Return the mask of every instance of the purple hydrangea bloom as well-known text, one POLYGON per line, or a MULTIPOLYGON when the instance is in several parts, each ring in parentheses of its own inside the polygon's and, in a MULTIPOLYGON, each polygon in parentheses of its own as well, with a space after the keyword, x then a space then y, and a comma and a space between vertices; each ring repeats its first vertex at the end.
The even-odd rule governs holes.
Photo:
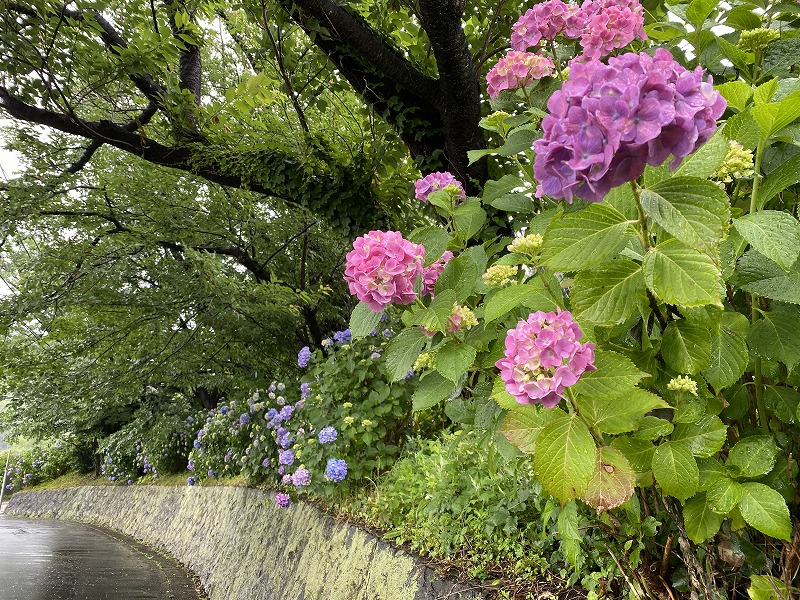
POLYGON ((197 439, 196 438, 193 442, 193 445, 195 449, 201 449, 201 444, 199 440, 197 439))
POLYGON ((306 486, 310 483, 311 479, 311 474, 306 468, 300 467, 295 472, 291 477, 292 484, 296 487, 302 487, 306 486))
POLYGON ((283 450, 279 451, 279 464, 287 466, 293 464, 295 459, 294 453, 290 450, 286 449, 288 450, 283 450))
POLYGON ((276 441, 280 448, 285 449, 292 445, 292 438, 289 433, 287 429, 283 427, 278 427, 276 431, 276 441))
POLYGON ((292 416, 295 410, 295 405, 287 405, 282 407, 279 413, 281 419, 285 421, 291 419, 292 416))
POLYGON ((305 382, 300 385, 301 399, 304 399, 309 397, 311 393, 311 384, 307 382, 305 382))
POLYGON ((455 186, 458 190, 456 194, 457 202, 465 200, 466 196, 463 186, 450 172, 435 172, 415 181, 415 197, 423 202, 427 202, 430 193, 440 190, 449 185, 455 186))
POLYGON ((247 413, 242 413, 244 414, 240 415, 239 421, 240 425, 244 425, 250 422, 250 415, 247 413))
POLYGON ((332 425, 324 428, 320 431, 318 435, 318 439, 320 444, 327 444, 331 443, 337 439, 338 433, 336 429, 332 425))
POLYGON ((229 410, 227 406, 222 406, 219 408, 219 412, 224 415, 227 414, 228 410, 229 410))
POLYGON ((196 481, 195 477, 191 476, 187 478, 187 482, 189 486, 194 486, 196 482, 196 481))
POLYGON ((333 339, 337 342, 341 344, 345 344, 351 341, 352 335, 351 331, 349 328, 342 331, 335 332, 333 335, 333 339))
POLYGON ((208 477, 213 478, 217 477, 216 476, 216 474, 214 470, 209 468, 207 472, 208 477))
POLYGON ((311 352, 309 346, 305 346, 298 352, 298 364, 301 368, 305 368, 308 366, 311 356, 311 352))
POLYGON ((548 100, 549 113, 542 121, 543 137, 535 142, 534 174, 540 183, 536 191, 536 197, 549 196, 572 202, 573 195, 593 202, 602 200, 612 188, 636 179, 643 173, 646 165, 659 166, 672 154, 671 168, 676 168, 682 159, 707 141, 716 129, 716 120, 725 111, 726 101, 713 87, 711 76, 704 82, 702 66, 691 72, 679 65, 668 51, 658 48, 653 55, 629 53, 610 58, 607 66, 598 60, 583 58, 572 60, 569 79, 548 100))
POLYGON ((270 464, 269 458, 265 458, 262 462, 262 467, 267 468, 269 467, 269 462, 270 464))
POLYGON ((279 507, 284 508, 288 508, 291 504, 291 500, 288 494, 282 493, 277 493, 274 498, 275 502, 279 507))
POLYGON ((341 459, 332 458, 328 460, 325 473, 327 478, 336 483, 340 482, 347 476, 347 465, 345 461, 341 459))

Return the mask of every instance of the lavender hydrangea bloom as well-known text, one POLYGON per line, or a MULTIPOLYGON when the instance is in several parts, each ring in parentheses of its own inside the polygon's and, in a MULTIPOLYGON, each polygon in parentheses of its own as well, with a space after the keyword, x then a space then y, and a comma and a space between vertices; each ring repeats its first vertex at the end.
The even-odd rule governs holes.
POLYGON ((196 482, 196 479, 192 476, 191 476, 187 478, 187 484, 190 486, 194 486, 196 482))
POLYGON ((324 428, 319 432, 318 436, 318 440, 320 444, 327 444, 331 443, 337 439, 338 433, 334 427, 330 426, 324 428))
POLYGON ((294 453, 290 450, 280 450, 279 453, 279 464, 284 466, 293 465, 295 458, 294 453))
POLYGON ((345 461, 341 459, 332 458, 327 461, 326 472, 326 477, 335 483, 341 482, 347 476, 347 465, 345 461))
POLYGON ((305 382, 300 385, 301 399, 305 399, 309 397, 311 394, 311 384, 307 382, 305 382))
POLYGON ((725 99, 713 88, 711 77, 704 81, 701 66, 690 72, 675 62, 668 51, 658 48, 654 55, 629 53, 610 58, 607 66, 598 60, 582 58, 571 61, 570 79, 548 101, 549 114, 542 121, 543 137, 535 142, 534 174, 540 183, 536 192, 536 197, 549 196, 572 202, 574 195, 589 201, 601 201, 612 188, 636 179, 643 173, 646 165, 659 166, 672 154, 671 169, 676 168, 684 157, 693 152, 710 138, 716 129, 716 121, 726 109, 725 99))
POLYGON ((279 507, 284 508, 288 508, 291 504, 291 500, 288 494, 282 493, 277 493, 274 498, 275 502, 279 507))
POLYGON ((345 344, 351 341, 352 337, 351 329, 346 329, 342 331, 338 331, 333 334, 333 339, 337 342, 341 344, 345 344))
POLYGON ((308 366, 311 356, 311 352, 309 346, 305 346, 298 352, 298 364, 301 368, 305 368, 308 366))
POLYGON ((224 415, 227 414, 228 410, 229 410, 227 406, 221 406, 219 409, 220 414, 224 415))
POLYGON ((282 407, 279 413, 280 418, 285 421, 291 419, 295 409, 294 405, 287 405, 282 407))
POLYGON ((306 486, 310 483, 311 479, 311 474, 306 468, 300 467, 294 473, 291 478, 292 484, 296 487, 302 487, 306 486))
POLYGON ((240 425, 244 425, 250 422, 250 415, 247 413, 242 413, 244 414, 240 415, 239 421, 240 425))

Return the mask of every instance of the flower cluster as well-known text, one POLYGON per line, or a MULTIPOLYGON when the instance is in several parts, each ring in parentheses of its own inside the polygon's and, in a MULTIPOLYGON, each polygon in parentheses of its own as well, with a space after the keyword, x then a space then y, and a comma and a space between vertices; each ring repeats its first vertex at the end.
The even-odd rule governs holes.
POLYGON ((527 87, 536 81, 553 74, 555 68, 552 59, 535 53, 512 50, 503 57, 497 63, 487 74, 487 91, 490 98, 497 98, 501 91, 527 87))
POLYGON ((346 476, 348 471, 346 462, 341 459, 332 458, 327 461, 325 476, 335 483, 341 482, 346 476))
POLYGON ((507 391, 521 404, 539 403, 548 408, 556 406, 563 396, 565 388, 575 384, 585 371, 594 370, 594 343, 579 343, 583 333, 574 321, 570 312, 565 311, 556 313, 537 311, 508 331, 505 341, 505 358, 496 361, 507 391))
POLYGON ((625 47, 635 39, 648 39, 643 27, 644 19, 644 9, 638 0, 586 0, 580 7, 566 3, 561 0, 547 0, 536 5, 519 18, 512 28, 511 45, 514 50, 523 51, 541 44, 542 40, 552 41, 562 34, 568 38, 579 39, 585 57, 596 59, 607 55, 616 49, 625 47))
POLYGON ((433 298, 435 285, 439 277, 447 264, 453 257, 453 253, 449 251, 445 251, 441 257, 430 265, 423 268, 422 277, 422 286, 421 295, 424 296, 429 295, 433 298))
POLYGON ((525 236, 514 238, 513 242, 507 246, 507 250, 511 252, 526 254, 532 256, 538 253, 541 249, 543 242, 543 236, 539 234, 529 234, 525 236))
POLYGON ((741 49, 748 52, 760 52, 766 49, 767 45, 780 38, 780 32, 775 30, 762 28, 742 31, 737 46, 741 49))
POLYGON ((288 494, 280 492, 275 494, 274 500, 277 505, 282 508, 288 508, 291 504, 291 499, 288 494))
POLYGON ((318 435, 318 439, 320 444, 329 444, 336 440, 338 436, 337 430, 333 427, 329 426, 324 428, 320 431, 318 435))
POLYGON ((309 346, 305 346, 298 352, 298 365, 302 368, 307 368, 308 364, 311 357, 311 352, 309 346))
POLYGON ((686 392, 693 396, 697 396, 697 383, 688 376, 679 376, 670 380, 667 385, 667 389, 673 391, 686 392))
POLYGON ((573 61, 569 79, 548 101, 549 114, 542 121, 543 137, 535 142, 534 174, 540 183, 536 192, 537 198, 546 195, 571 202, 574 195, 589 201, 600 201, 614 187, 639 178, 647 164, 657 166, 673 155, 672 168, 709 139, 716 129, 716 120, 725 111, 725 100, 713 88, 711 78, 704 82, 702 67, 689 72, 676 62, 667 50, 657 49, 654 56, 630 53, 611 58, 607 66, 597 60, 573 61))
POLYGON ((466 199, 466 195, 463 186, 450 172, 433 172, 426 176, 417 180, 414 185, 415 189, 415 197, 422 202, 427 202, 429 195, 433 192, 441 190, 449 186, 453 186, 452 190, 457 203, 466 199))
POLYGON ((414 285, 417 277, 422 275, 422 266, 425 253, 424 247, 404 239, 399 232, 389 231, 372 231, 354 240, 352 251, 347 254, 344 280, 348 282, 350 292, 376 312, 382 311, 384 307, 392 303, 404 305, 412 303, 417 297, 414 291, 414 285))
POLYGON ((744 148, 740 143, 734 140, 729 140, 729 149, 723 161, 710 176, 711 179, 715 179, 724 182, 731 182, 735 179, 750 178, 754 173, 753 152, 744 148))
POLYGON ((500 288, 512 283, 516 283, 516 277, 518 273, 518 267, 510 265, 493 265, 486 270, 486 272, 482 274, 482 278, 489 288, 500 288))
POLYGON ((476 316, 470 308, 455 304, 447 323, 446 330, 451 333, 459 332, 462 328, 468 330, 477 325, 478 323, 476 316))

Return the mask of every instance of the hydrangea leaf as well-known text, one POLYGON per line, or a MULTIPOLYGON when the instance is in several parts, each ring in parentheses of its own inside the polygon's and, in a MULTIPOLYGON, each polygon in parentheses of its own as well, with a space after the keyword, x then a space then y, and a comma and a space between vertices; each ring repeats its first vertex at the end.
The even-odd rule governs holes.
POLYGON ((493 400, 502 408, 511 411, 515 410, 523 405, 517 402, 513 395, 506 390, 505 383, 499 374, 494 380, 490 397, 493 400))
POLYGON ((729 139, 738 141, 744 148, 752 150, 757 146, 760 140, 760 132, 759 128, 748 107, 748 109, 728 119, 723 130, 723 134, 729 139))
POLYGON ((683 507, 683 517, 687 535, 692 542, 699 544, 712 537, 718 532, 722 523, 724 517, 718 514, 712 510, 706 493, 699 493, 694 497, 687 501, 683 507))
POLYGON ((382 313, 377 313, 370 308, 367 304, 360 302, 352 312, 349 325, 351 331, 352 337, 356 339, 368 336, 379 324, 382 313))
POLYGON ((605 262, 592 269, 580 271, 576 276, 570 294, 573 311, 577 319, 590 321, 597 325, 613 325, 623 322, 632 315, 641 302, 646 302, 646 291, 641 266, 631 260, 619 259, 605 262))
POLYGON ((686 10, 686 17, 688 21, 694 25, 701 26, 715 9, 717 8, 719 3, 713 0, 692 0, 686 10))
POLYGON ((715 458, 707 458, 697 457, 696 460, 699 471, 699 476, 698 491, 707 491, 717 480, 730 476, 725 467, 715 458))
POLYGON ((629 499, 633 494, 635 479, 635 473, 623 453, 612 447, 603 447, 596 450, 596 467, 593 475, 582 498, 588 504, 600 512, 618 507, 629 499))
POLYGON ((742 484, 742 497, 738 505, 741 515, 748 524, 764 534, 774 538, 789 541, 791 540, 791 522, 788 508, 784 499, 780 493, 766 485, 754 482, 747 482, 742 484))
POLYGON ((728 59, 741 71, 748 72, 750 68, 754 63, 755 57, 753 53, 745 51, 725 39, 721 37, 716 37, 715 41, 723 54, 728 59))
POLYGON ((753 248, 779 265, 785 270, 789 270, 800 254, 800 222, 790 214, 782 211, 765 210, 746 215, 734 220, 734 226, 753 248))
POLYGON ((427 308, 419 312, 416 316, 415 324, 419 325, 430 331, 445 331, 450 316, 452 312, 453 306, 456 301, 456 291, 449 289, 445 289, 441 293, 437 292, 430 304, 427 308))
POLYGON ((481 275, 485 270, 487 262, 487 256, 482 246, 474 246, 466 250, 448 262, 435 284, 435 292, 436 296, 447 290, 453 290, 455 294, 455 302, 462 302, 471 295, 481 275))
POLYGON ((674 443, 681 443, 686 445, 694 456, 707 458, 712 456, 718 452, 724 444, 727 436, 727 428, 720 418, 714 415, 706 415, 695 423, 680 423, 676 425, 671 438, 674 443))
POLYGON ((760 28, 762 21, 761 16, 754 14, 751 9, 746 6, 736 6, 728 12, 725 20, 725 24, 735 29, 742 30, 746 30, 760 28))
MULTIPOLYGON (((678 178, 686 177, 701 178, 700 181, 704 181, 708 177, 715 171, 725 158, 729 150, 729 144, 727 139, 722 135, 721 131, 717 131, 712 137, 695 152, 683 161, 679 168, 674 172, 673 177, 678 178)), ((749 90, 750 87, 742 82, 729 82, 732 83, 740 83, 749 90)), ((722 87, 729 84, 724 84, 717 89, 722 93, 722 87)))
POLYGON ((800 402, 800 393, 796 389, 782 386, 767 386, 764 393, 764 401, 766 409, 784 423, 793 423, 797 407, 800 402))
POLYGON ((596 202, 585 209, 553 221, 545 234, 542 252, 543 263, 552 270, 568 272, 577 271, 602 261, 615 253, 624 241, 629 224, 625 216, 610 206, 596 202))
POLYGON ((633 438, 652 441, 671 434, 674 429, 674 424, 665 419, 653 416, 645 416, 638 422, 638 427, 633 434, 633 438))
POLYGON ((737 382, 743 374, 748 364, 749 356, 747 344, 744 337, 734 330, 723 325, 712 335, 711 352, 711 362, 702 372, 707 381, 717 392, 737 382))
POLYGON ((480 201, 476 199, 468 199, 467 201, 457 206, 453 212, 453 216, 456 232, 459 238, 465 241, 470 239, 482 228, 485 223, 487 218, 487 214, 480 204, 480 201))
POLYGON ((748 333, 747 342, 754 354, 759 357, 782 362, 792 369, 800 360, 800 308, 788 307, 762 313, 762 317, 752 325, 748 333))
POLYGON ((558 408, 552 409, 546 409, 536 405, 521 405, 517 404, 516 408, 507 413, 499 429, 499 433, 520 450, 527 454, 533 454, 537 438, 546 425, 566 414, 558 408))
POLYGON ((730 81, 714 87, 725 99, 728 106, 733 108, 739 112, 744 111, 753 94, 753 90, 751 86, 742 81, 730 81))
POLYGON ((576 415, 570 416, 562 413, 543 428, 536 440, 534 456, 534 470, 545 491, 549 493, 562 503, 580 497, 586 491, 588 484, 594 473, 596 449, 595 443, 588 429, 576 415))
POLYGON ((703 249, 707 254, 716 255, 716 249, 724 234, 729 220, 729 205, 727 195, 711 181, 692 177, 673 177, 642 191, 640 197, 641 204, 648 216, 665 230, 688 246, 703 249))
POLYGON ((466 344, 458 342, 449 342, 436 351, 435 365, 438 372, 455 384, 464 376, 469 368, 474 362, 477 355, 476 349, 466 344))
POLYGON ((637 429, 643 416, 655 408, 665 408, 670 407, 663 399, 654 394, 639 388, 634 388, 629 391, 612 398, 605 398, 601 399, 592 395, 576 395, 576 402, 579 412, 586 420, 603 433, 619 434, 637 429))
POLYGON ((751 111, 753 117, 759 126, 762 140, 766 140, 781 129, 792 122, 800 116, 800 92, 796 92, 789 95, 779 102, 774 102, 753 107, 751 111))
POLYGON ((436 372, 431 372, 421 379, 412 397, 412 407, 415 412, 427 409, 450 397, 455 388, 453 383, 436 372))
POLYGON ((427 336, 417 328, 410 328, 402 331, 388 343, 385 354, 386 364, 393 382, 403 379, 408 374, 427 341, 427 336))
POLYGON ((426 252, 424 262, 424 266, 428 266, 438 260, 447 249, 450 239, 445 229, 435 226, 429 226, 416 229, 408 236, 409 241, 418 244, 422 244, 425 248, 426 252))
POLYGON ((640 476, 650 471, 655 447, 650 441, 623 436, 615 438, 611 443, 611 446, 619 451, 624 455, 635 472, 640 476))
POLYGON ((689 307, 711 304, 721 307, 721 285, 719 269, 710 257, 681 243, 675 239, 670 239, 651 249, 645 258, 643 265, 643 270, 646 284, 660 299, 668 303, 689 307))
POLYGON ((780 600, 790 598, 789 591, 785 583, 778 578, 770 575, 750 575, 750 585, 747 591, 748 595, 751 600, 780 600))
POLYGON ((527 188, 527 184, 519 177, 512 175, 505 175, 498 180, 491 180, 486 183, 482 197, 483 204, 489 204, 496 199, 501 197, 515 190, 527 188))
POLYGON ((707 368, 711 364, 712 356, 712 333, 708 328, 688 322, 684 320, 670 322, 664 332, 662 338, 661 354, 667 365, 679 373, 696 374, 707 368))
POLYGON ((487 297, 485 304, 484 315, 485 322, 489 323, 518 307, 523 306, 534 309, 548 311, 555 310, 557 306, 552 298, 544 289, 541 278, 537 277, 531 283, 512 285, 498 290, 487 297))
POLYGON ((742 489, 740 484, 726 476, 715 481, 709 488, 707 492, 707 496, 709 508, 720 515, 724 516, 734 509, 741 499, 742 495, 742 489))
POLYGON ((683 501, 695 494, 699 483, 699 472, 697 464, 688 445, 681 443, 668 441, 659 445, 654 452, 652 462, 652 469, 656 480, 661 487, 664 493, 683 501))
POLYGON ((509 193, 491 201, 489 205, 499 210, 509 212, 526 213, 530 213, 534 211, 536 206, 531 198, 524 193, 509 193))
POLYGON ((794 270, 787 272, 774 262, 755 250, 749 250, 738 260, 735 271, 729 280, 732 284, 749 293, 779 301, 800 304, 800 272, 794 270))
POLYGON ((800 64, 800 38, 783 38, 775 41, 769 44, 765 52, 763 65, 764 75, 778 74, 780 71, 787 70, 794 65, 800 64))
POLYGON ((763 206, 776 195, 790 186, 800 182, 800 153, 790 158, 772 171, 766 179, 761 185, 758 191, 757 205, 759 209, 763 206))
POLYGON ((726 463, 726 466, 733 476, 744 478, 754 478, 769 473, 774 467, 779 450, 772 437, 767 435, 759 435, 744 438, 740 440, 730 449, 726 463))
POLYGON ((614 398, 625 393, 631 393, 634 387, 642 378, 645 374, 640 371, 630 359, 615 352, 596 350, 595 357, 596 370, 584 372, 580 379, 573 387, 576 394, 594 398, 598 400, 614 398))

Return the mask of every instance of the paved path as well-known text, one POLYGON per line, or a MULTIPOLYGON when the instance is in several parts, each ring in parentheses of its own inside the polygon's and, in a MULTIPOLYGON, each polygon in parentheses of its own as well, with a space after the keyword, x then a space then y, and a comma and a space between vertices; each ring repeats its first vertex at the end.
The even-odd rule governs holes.
POLYGON ((0 516, 0 600, 199 600, 193 581, 189 573, 175 562, 156 553, 126 536, 100 528, 68 522, 15 520, 0 516))

